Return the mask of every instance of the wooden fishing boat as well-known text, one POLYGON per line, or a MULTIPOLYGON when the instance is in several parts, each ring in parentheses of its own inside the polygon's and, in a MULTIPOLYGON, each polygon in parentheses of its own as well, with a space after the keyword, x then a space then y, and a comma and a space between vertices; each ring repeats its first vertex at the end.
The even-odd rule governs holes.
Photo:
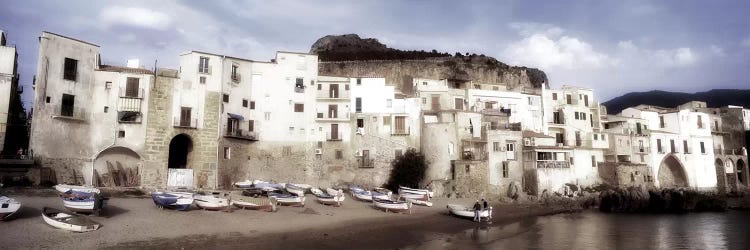
POLYGON ((252 181, 246 180, 244 181, 236 182, 235 181, 234 186, 241 189, 249 188, 252 188, 254 184, 252 181))
POLYGON ((418 200, 429 201, 432 196, 432 192, 428 190, 424 189, 416 189, 400 186, 398 191, 399 195, 399 196, 412 199, 418 200))
POLYGON ((341 205, 345 198, 344 193, 340 190, 336 190, 337 195, 334 195, 330 193, 325 193, 320 190, 321 189, 315 188, 311 188, 311 192, 316 196, 318 202, 325 205, 332 205, 337 206, 337 207, 341 205))
POLYGON ((275 198, 278 204, 288 206, 295 206, 302 207, 304 206, 305 198, 304 196, 298 196, 290 193, 276 192, 272 192, 268 194, 268 195, 275 198))
MULTIPOLYGON (((447 207, 449 213, 456 216, 460 217, 473 219, 475 214, 473 208, 467 206, 455 204, 448 204, 447 207)), ((489 209, 481 210, 479 214, 480 219, 490 220, 492 216, 492 207, 487 208, 489 209)))
POLYGON ((92 193, 80 191, 75 191, 71 189, 59 195, 62 201, 65 208, 73 212, 80 213, 92 213, 96 214, 103 208, 106 203, 108 199, 103 197, 98 193, 92 193))
POLYGON ((305 186, 309 186, 310 185, 300 184, 295 184, 287 183, 285 186, 286 191, 287 191, 298 196, 304 196, 305 194, 306 189, 305 186))
POLYGON ((391 197, 392 193, 390 190, 383 188, 376 188, 372 191, 371 192, 372 196, 371 200, 377 199, 386 200, 391 200, 391 197))
POLYGON ((433 205, 433 204, 426 196, 422 199, 414 199, 407 197, 402 197, 403 200, 411 202, 412 204, 430 207, 434 206, 433 205))
POLYGON ((257 197, 267 195, 267 192, 259 188, 255 188, 253 187, 254 188, 243 189, 242 191, 242 195, 244 196, 253 197, 257 197))
POLYGON ((42 216, 45 222, 51 226, 57 228, 75 232, 85 232, 97 230, 101 227, 101 224, 80 215, 72 213, 67 213, 60 210, 55 209, 47 207, 43 208, 42 216))
POLYGON ((222 195, 218 193, 214 193, 210 194, 194 194, 193 197, 195 205, 201 209, 215 211, 228 209, 230 205, 229 200, 226 198, 222 197, 222 195))
POLYGON ((193 193, 185 192, 154 192, 151 194, 153 200, 157 207, 162 208, 168 208, 183 211, 187 211, 194 202, 193 193))
POLYGON ((386 212, 390 211, 397 212, 407 212, 411 213, 410 209, 412 205, 410 202, 406 201, 397 201, 389 200, 377 199, 373 199, 373 203, 376 208, 382 209, 386 211, 386 212))
POLYGON ((343 193, 341 189, 326 188, 326 193, 330 194, 331 195, 335 195, 333 196, 341 194, 343 195, 343 193))
POLYGON ((279 183, 274 183, 256 180, 254 180, 253 183, 252 187, 261 189, 268 192, 268 191, 283 190, 285 189, 285 184, 279 183))
POLYGON ((262 198, 254 198, 246 197, 232 196, 230 202, 231 204, 238 208, 243 209, 254 210, 258 210, 270 212, 275 212, 277 208, 277 202, 274 197, 262 198))
POLYGON ((54 186, 54 189, 61 193, 64 193, 69 191, 73 191, 91 193, 101 193, 100 190, 94 187, 88 186, 71 185, 63 184, 59 184, 54 186))
POLYGON ((358 200, 368 202, 372 202, 373 196, 371 191, 364 190, 360 189, 350 189, 350 191, 353 197, 358 200))
POLYGON ((0 196, 0 220, 4 220, 8 219, 21 208, 21 203, 14 199, 4 196, 0 196))

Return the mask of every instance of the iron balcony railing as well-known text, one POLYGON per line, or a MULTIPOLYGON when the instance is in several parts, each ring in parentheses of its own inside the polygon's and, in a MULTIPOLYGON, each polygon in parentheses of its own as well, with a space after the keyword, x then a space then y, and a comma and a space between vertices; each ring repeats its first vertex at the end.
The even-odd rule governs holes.
POLYGON ((231 75, 231 80, 234 82, 239 83, 241 80, 241 75, 240 73, 236 73, 231 75))
POLYGON ((467 149, 463 151, 461 160, 486 160, 489 153, 481 151, 477 149, 467 149))
POLYGON ((410 127, 408 127, 406 128, 396 129, 392 130, 391 136, 392 135, 410 135, 410 127))
POLYGON ((305 92, 305 88, 303 87, 295 86, 294 88, 294 92, 297 93, 303 93, 305 92))
POLYGON ((257 133, 253 131, 249 131, 241 129, 235 128, 231 129, 227 128, 225 130, 225 137, 229 137, 241 139, 253 140, 257 140, 257 133))
POLYGON ((53 113, 53 118, 60 118, 76 120, 87 120, 89 114, 86 110, 80 107, 68 106, 52 105, 53 113))
POLYGON ((741 155, 743 154, 743 150, 741 148, 739 149, 714 149, 714 154, 721 155, 741 155))
POLYGON ((197 128, 198 123, 198 119, 182 119, 179 117, 174 117, 173 121, 173 125, 174 127, 183 128, 197 128))
POLYGON ((329 141, 341 141, 343 137, 342 136, 342 132, 333 133, 331 132, 327 132, 326 135, 326 140, 329 141))
POLYGON ((144 93, 144 89, 142 88, 128 90, 127 88, 119 88, 119 97, 122 98, 132 98, 143 99, 145 95, 144 93))
POLYGON ((537 161, 537 168, 569 168, 570 166, 569 162, 565 161, 537 161))
POLYGON ((343 91, 339 90, 338 92, 332 92, 329 90, 318 90, 316 93, 316 98, 321 99, 349 99, 350 95, 349 91, 343 91))

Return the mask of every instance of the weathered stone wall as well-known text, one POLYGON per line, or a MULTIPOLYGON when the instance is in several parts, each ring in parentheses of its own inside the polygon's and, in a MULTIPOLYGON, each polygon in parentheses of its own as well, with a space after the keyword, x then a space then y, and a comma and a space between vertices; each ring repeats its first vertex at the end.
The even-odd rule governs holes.
MULTIPOLYGON (((422 129, 423 133, 421 138, 422 142, 422 152, 429 163, 425 178, 426 182, 441 180, 447 180, 451 178, 451 161, 457 159, 460 152, 459 143, 456 138, 456 132, 455 123, 425 123, 422 129), (453 146, 453 155, 449 152, 451 143, 453 146)), ((439 196, 442 196, 442 193, 435 193, 439 196)))
POLYGON ((455 178, 453 191, 457 197, 470 197, 475 198, 483 197, 490 195, 488 179, 488 169, 486 161, 469 161, 459 160, 454 162, 455 168, 455 178))
POLYGON ((412 78, 441 79, 463 79, 488 84, 495 84, 506 85, 512 88, 520 87, 535 88, 525 70, 518 69, 512 70, 503 70, 492 65, 467 63, 460 61, 447 61, 443 59, 428 59, 424 60, 383 60, 361 61, 319 62, 319 74, 329 76, 356 77, 385 77, 387 84, 395 86, 404 93, 411 94, 412 78))
POLYGON ((193 145, 188 162, 188 167, 194 169, 194 183, 196 188, 217 188, 216 171, 217 159, 220 94, 216 92, 206 92, 206 97, 203 118, 203 124, 198 129, 180 128, 173 127, 172 105, 174 89, 177 78, 158 75, 149 97, 147 129, 144 157, 144 165, 141 174, 141 185, 150 188, 162 188, 166 186, 168 168, 169 144, 173 137, 180 134, 184 134, 190 137, 193 145))
POLYGON ((650 168, 646 165, 642 164, 635 164, 620 162, 621 163, 606 162, 598 164, 599 176, 605 183, 615 186, 626 187, 636 187, 640 186, 649 187, 654 187, 653 178, 649 179, 648 176, 651 172, 650 168))

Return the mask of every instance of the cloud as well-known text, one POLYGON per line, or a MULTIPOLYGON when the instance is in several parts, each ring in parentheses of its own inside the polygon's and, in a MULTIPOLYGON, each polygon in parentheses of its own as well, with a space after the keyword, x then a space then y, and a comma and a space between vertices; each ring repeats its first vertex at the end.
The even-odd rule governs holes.
POLYGON ((170 16, 162 12, 143 8, 115 6, 103 8, 99 16, 100 22, 107 27, 112 26, 118 26, 118 25, 157 30, 167 30, 172 24, 172 20, 170 16))
POLYGON ((611 64, 610 57, 606 54, 595 51, 590 44, 578 38, 567 36, 558 37, 565 31, 561 28, 549 25, 530 23, 512 23, 510 27, 518 30, 519 34, 525 36, 522 40, 510 43, 503 53, 503 57, 508 59, 513 64, 527 65, 540 68, 559 67, 567 69, 596 68, 600 68, 611 64))
POLYGON ((750 37, 747 38, 743 40, 742 40, 740 44, 743 46, 748 47, 750 47, 750 37))
MULTIPOLYGON (((641 49, 631 41, 627 40, 618 42, 617 47, 620 52, 615 55, 618 65, 626 67, 636 65, 651 67, 671 68, 688 66, 696 64, 699 58, 697 54, 689 47, 682 47, 671 49, 660 49, 656 50, 646 49, 641 49)), ((708 48, 714 54, 719 55, 723 54, 723 48, 713 45, 708 48)))
POLYGON ((709 49, 714 55, 722 57, 726 55, 723 48, 719 46, 715 45, 711 45, 710 44, 709 49))

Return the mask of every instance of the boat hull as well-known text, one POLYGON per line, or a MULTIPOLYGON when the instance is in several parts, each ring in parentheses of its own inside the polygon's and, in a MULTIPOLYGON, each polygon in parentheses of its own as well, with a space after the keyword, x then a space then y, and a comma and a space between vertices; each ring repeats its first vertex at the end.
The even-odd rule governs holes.
POLYGON ((80 213, 96 213, 100 211, 104 206, 107 199, 102 197, 97 193, 89 193, 74 191, 68 191, 68 192, 61 194, 60 197, 63 202, 63 206, 67 209, 73 212, 80 213))
POLYGON ((173 192, 152 192, 152 198, 155 204, 159 207, 172 209, 180 211, 185 211, 190 208, 194 201, 191 193, 173 192))
POLYGON ((56 228, 70 231, 75 232, 87 232, 97 230, 102 226, 100 224, 90 220, 86 218, 83 218, 78 215, 65 213, 56 209, 44 208, 42 215, 44 221, 49 225, 56 228))
POLYGON ((14 199, 3 196, 0 196, 0 209, 0 220, 6 220, 11 218, 20 208, 22 204, 14 199))
MULTIPOLYGON (((473 219, 474 217, 474 211, 470 208, 465 206, 459 205, 454 205, 450 204, 446 206, 450 214, 454 215, 455 216, 464 218, 473 219)), ((490 207, 491 208, 485 210, 481 210, 479 214, 480 219, 484 219, 488 220, 491 219, 492 212, 492 208, 490 207)))
POLYGON ((373 202, 374 206, 379 209, 385 210, 386 212, 390 211, 395 212, 408 212, 410 213, 411 204, 408 202, 400 202, 396 201, 384 200, 374 199, 373 202))
POLYGON ((278 204, 286 206, 293 206, 304 207, 305 197, 289 195, 276 195, 278 196, 273 196, 278 204))
POLYGON ((230 204, 228 199, 214 196, 212 195, 194 195, 193 197, 195 205, 200 208, 206 210, 215 211, 228 209, 230 204))

